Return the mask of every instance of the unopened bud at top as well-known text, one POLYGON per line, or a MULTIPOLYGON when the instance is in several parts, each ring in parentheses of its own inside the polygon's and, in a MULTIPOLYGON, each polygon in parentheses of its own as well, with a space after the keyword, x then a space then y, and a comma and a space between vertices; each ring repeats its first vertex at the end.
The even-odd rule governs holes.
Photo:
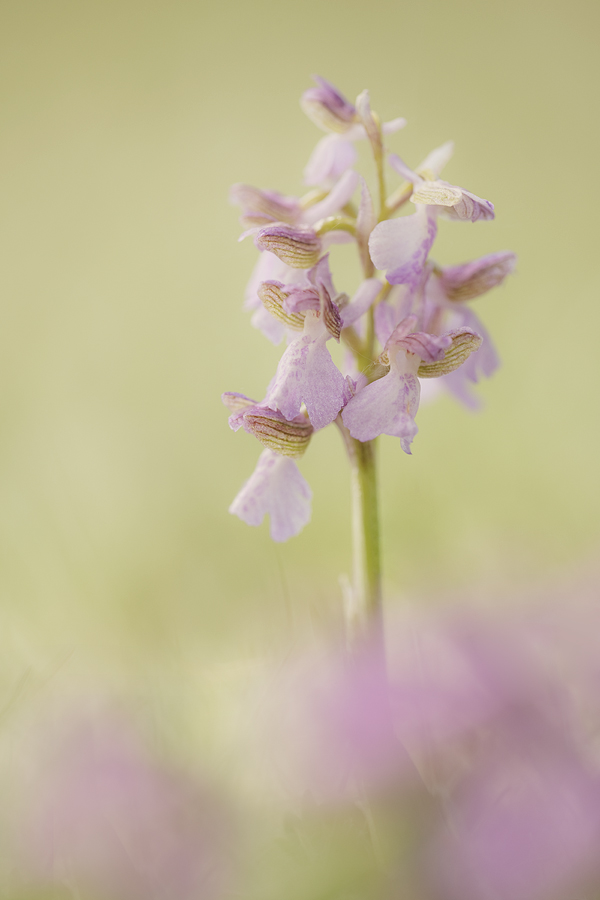
POLYGON ((504 280, 514 269, 516 262, 516 255, 508 250, 489 255, 465 264, 453 267, 444 268, 439 276, 445 293, 449 300, 457 302, 464 302, 475 298, 485 293, 494 287, 501 284, 504 280))
POLYGON ((347 131, 356 120, 356 109, 334 86, 324 79, 318 76, 313 76, 318 87, 310 88, 303 93, 300 102, 302 108, 305 113, 317 126, 326 131, 341 133, 347 131))
POLYGON ((259 249, 271 252, 287 265, 293 268, 308 269, 315 265, 318 261, 322 251, 322 243, 314 230, 306 226, 290 226, 283 224, 275 224, 262 229, 255 238, 255 244, 259 249))

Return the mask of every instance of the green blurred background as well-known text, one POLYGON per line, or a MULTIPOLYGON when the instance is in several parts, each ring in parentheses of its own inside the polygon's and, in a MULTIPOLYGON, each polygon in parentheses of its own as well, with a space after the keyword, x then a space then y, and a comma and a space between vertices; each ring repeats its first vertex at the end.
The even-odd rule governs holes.
MULTIPOLYGON (((219 394, 230 389, 261 398, 281 353, 251 327, 241 297, 257 253, 250 241, 238 245, 238 212, 227 204, 229 183, 243 181, 293 194, 302 193, 302 169, 320 133, 301 113, 297 99, 318 72, 352 98, 366 86, 383 119, 405 115, 409 126, 388 142, 412 166, 445 140, 455 139, 456 153, 444 175, 496 204, 497 221, 471 227, 442 222, 434 256, 444 265, 511 248, 520 257, 516 276, 476 304, 498 347, 504 366, 481 390, 485 409, 473 416, 448 398, 420 409, 412 459, 391 439, 382 441, 381 490, 387 592, 392 602, 426 600, 442 592, 481 598, 504 597, 594 564, 600 534, 597 388, 600 315, 595 183, 600 133, 598 118, 599 6, 586 0, 431 0, 199 2, 195 0, 5 0, 0 5, 2 93, 2 294, 0 426, 2 684, 5 706, 25 696, 27 685, 104 683, 129 692, 187 730, 201 671, 217 662, 251 658, 276 643, 292 621, 329 621, 340 607, 338 573, 350 570, 348 470, 334 428, 315 439, 301 467, 314 492, 313 523, 283 547, 271 544, 267 525, 250 529, 226 511, 261 450, 247 434, 231 434, 219 394)), ((352 269, 338 289, 354 291, 352 269)))

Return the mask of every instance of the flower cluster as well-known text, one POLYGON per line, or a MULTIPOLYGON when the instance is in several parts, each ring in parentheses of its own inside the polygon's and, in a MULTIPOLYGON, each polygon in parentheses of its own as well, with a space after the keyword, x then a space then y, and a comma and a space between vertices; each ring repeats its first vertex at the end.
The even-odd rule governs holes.
POLYGON ((229 509, 249 524, 258 525, 269 513, 273 540, 283 541, 298 533, 309 520, 311 491, 294 461, 305 452, 313 433, 335 422, 348 441, 368 442, 385 433, 396 437, 407 454, 417 431, 415 419, 420 397, 420 379, 438 378, 456 396, 471 407, 477 403, 468 386, 497 367, 496 353, 486 332, 468 302, 500 284, 514 268, 515 256, 510 252, 495 253, 459 266, 440 267, 429 256, 441 217, 472 222, 494 219, 494 204, 439 178, 453 151, 451 142, 435 150, 414 170, 385 148, 383 139, 406 125, 404 118, 381 124, 365 90, 353 105, 323 78, 316 78, 317 86, 306 91, 300 102, 305 113, 328 134, 318 142, 305 171, 305 181, 315 188, 300 199, 238 183, 232 189, 231 198, 242 210, 243 237, 251 234, 261 255, 247 289, 246 306, 253 311, 252 321, 275 345, 285 340, 286 348, 264 398, 259 402, 233 392, 222 395, 231 412, 230 426, 251 432, 265 447, 255 471, 229 509), (341 242, 355 242, 365 276, 351 298, 334 287, 329 249, 341 242), (368 140, 374 157, 378 184, 378 206, 365 180, 352 169, 356 160, 355 141, 368 140), (334 362, 327 344, 331 339, 347 347, 343 372, 334 362), (393 192, 386 191, 389 168, 404 180, 393 192), (395 215, 410 201, 415 209, 408 214, 395 215))

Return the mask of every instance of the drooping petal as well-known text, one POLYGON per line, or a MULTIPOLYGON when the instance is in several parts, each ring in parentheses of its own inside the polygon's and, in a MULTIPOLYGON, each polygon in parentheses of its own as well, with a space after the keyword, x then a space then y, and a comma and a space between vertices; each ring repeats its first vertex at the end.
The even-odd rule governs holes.
POLYGON ((363 442, 371 440, 382 434, 400 437, 402 449, 410 455, 410 445, 418 430, 413 418, 418 408, 420 392, 418 379, 412 373, 400 375, 393 366, 386 376, 366 386, 353 397, 342 412, 342 418, 352 437, 363 442))
POLYGON ((307 185, 326 185, 338 180, 340 176, 354 165, 357 157, 357 153, 351 141, 340 135, 330 134, 320 140, 314 149, 304 170, 304 180, 307 185))
POLYGON ((265 405, 278 410, 289 420, 300 414, 301 404, 305 403, 311 423, 316 430, 324 427, 333 421, 349 397, 346 380, 336 367, 326 346, 329 334, 314 313, 310 311, 306 314, 305 333, 289 345, 279 363, 276 375, 265 400, 265 405))
POLYGON ((415 287, 422 276, 430 249, 433 244, 437 231, 436 216, 426 206, 417 209, 416 213, 396 219, 383 221, 376 226, 371 235, 369 246, 371 257, 377 268, 386 271, 386 279, 392 284, 407 284, 415 287))
POLYGON ((311 490, 292 459, 267 449, 261 454, 255 471, 242 488, 228 510, 250 525, 256 526, 261 524, 266 514, 270 515, 270 533, 273 540, 280 542, 285 541, 298 534, 310 519, 310 503, 312 496, 311 490))

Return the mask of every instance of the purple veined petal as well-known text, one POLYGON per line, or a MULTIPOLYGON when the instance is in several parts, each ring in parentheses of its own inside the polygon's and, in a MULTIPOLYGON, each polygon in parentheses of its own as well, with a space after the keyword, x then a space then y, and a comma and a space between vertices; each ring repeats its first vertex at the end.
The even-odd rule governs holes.
POLYGON ((402 159, 396 154, 390 153, 388 157, 390 165, 399 175, 407 181, 416 184, 423 180, 419 174, 406 165, 402 159))
POLYGON ((406 374, 400 375, 393 365, 389 373, 382 378, 366 386, 351 399, 342 412, 342 418, 352 437, 363 442, 371 440, 383 433, 399 437, 403 451, 410 454, 410 445, 418 430, 413 418, 418 408, 420 392, 419 382, 414 374, 406 374))
POLYGON ((358 183, 359 176, 354 171, 348 170, 342 175, 326 197, 321 201, 313 206, 306 209, 302 216, 302 220, 305 224, 312 225, 319 220, 335 214, 341 209, 350 201, 358 183))
POLYGON ((381 281, 375 278, 371 278, 362 282, 352 300, 350 304, 341 310, 342 327, 345 328, 353 324, 369 309, 380 292, 382 287, 381 281))
POLYGON ((273 253, 288 266, 298 269, 307 269, 313 267, 319 259, 322 252, 322 243, 319 237, 313 229, 305 225, 297 225, 291 226, 284 223, 277 223, 260 228, 253 241, 259 250, 273 253))
POLYGON ((242 212, 242 220, 244 224, 261 226, 273 221, 281 221, 292 224, 298 221, 301 213, 301 209, 297 198, 283 195, 278 192, 270 190, 261 190, 250 185, 239 183, 233 185, 230 190, 230 203, 241 206, 242 212))
POLYGON ((316 431, 332 422, 349 398, 348 388, 345 378, 335 365, 325 343, 330 336, 321 321, 310 310, 306 316, 304 334, 289 345, 279 363, 275 378, 264 401, 267 406, 278 410, 288 419, 292 419, 299 414, 302 403, 305 403, 311 423, 316 431))
POLYGON ((432 173, 435 178, 439 178, 442 170, 452 157, 454 150, 454 141, 449 141, 430 152, 417 168, 417 172, 423 172, 432 173))
POLYGON ((478 259, 457 266, 444 268, 439 280, 449 300, 453 302, 463 302, 476 298, 502 283, 507 276, 513 272, 516 264, 516 255, 510 251, 503 251, 484 256, 478 259))
POLYGON ((223 392, 221 396, 222 401, 227 408, 233 413, 258 405, 258 401, 252 399, 238 392, 223 392))
POLYGON ((255 471, 242 488, 229 508, 229 512, 236 515, 249 525, 259 526, 267 513, 270 517, 270 533, 273 540, 283 542, 298 534, 309 521, 311 513, 310 505, 312 493, 307 483, 300 473, 294 460, 289 457, 279 455, 270 450, 264 450, 260 457, 255 471))
POLYGON ((436 214, 423 206, 414 214, 391 220, 383 221, 376 226, 371 235, 369 246, 371 257, 377 268, 386 271, 386 279, 392 284, 407 284, 415 287, 421 278, 426 264, 428 254, 435 239, 437 231, 436 214))
POLYGON ((283 304, 285 310, 291 314, 304 312, 310 309, 318 312, 320 309, 320 299, 318 291, 312 286, 291 285, 286 288, 288 292, 283 304))
POLYGON ((314 149, 304 170, 304 180, 307 185, 327 185, 338 180, 342 174, 353 166, 357 157, 357 153, 351 141, 340 135, 330 134, 320 140, 314 149))
POLYGON ((493 204, 489 201, 481 198, 459 187, 440 180, 435 181, 422 181, 415 189, 410 200, 417 205, 428 205, 447 217, 463 221, 493 220, 495 216, 493 204))
POLYGON ((396 347, 400 344, 401 340, 411 333, 417 326, 418 320, 416 315, 410 315, 400 321, 396 326, 387 341, 385 347, 386 350, 396 347))
MULTIPOLYGON (((424 332, 413 332, 401 337, 395 341, 396 346, 419 357, 425 362, 435 362, 443 358, 446 350, 452 343, 452 338, 448 335, 435 335, 424 332)), ((392 335, 388 344, 394 339, 392 335)))

